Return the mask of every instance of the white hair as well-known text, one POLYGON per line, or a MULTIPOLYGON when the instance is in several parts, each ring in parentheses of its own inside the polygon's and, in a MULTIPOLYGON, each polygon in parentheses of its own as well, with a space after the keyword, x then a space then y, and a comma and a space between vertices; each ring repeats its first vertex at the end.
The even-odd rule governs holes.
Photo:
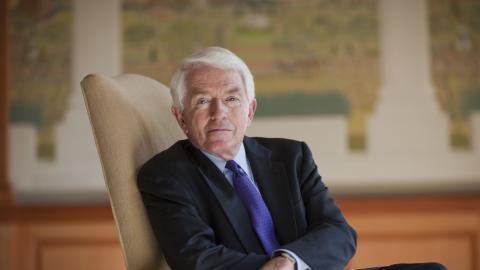
POLYGON ((184 100, 186 93, 186 79, 189 71, 196 67, 203 65, 210 66, 224 70, 234 70, 238 72, 243 81, 249 103, 255 98, 255 90, 253 76, 246 64, 236 55, 230 51, 226 49, 218 47, 208 47, 184 59, 180 66, 174 74, 170 83, 172 100, 173 100, 173 106, 181 110, 182 111, 184 107, 184 100))

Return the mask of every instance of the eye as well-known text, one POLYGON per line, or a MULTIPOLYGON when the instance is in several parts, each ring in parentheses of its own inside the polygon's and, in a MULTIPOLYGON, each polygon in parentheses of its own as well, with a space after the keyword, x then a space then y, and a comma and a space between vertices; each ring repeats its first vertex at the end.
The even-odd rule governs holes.
POLYGON ((226 102, 235 102, 239 101, 239 98, 234 96, 230 96, 226 98, 226 102))
POLYGON ((204 97, 200 98, 196 101, 197 106, 198 105, 204 105, 209 103, 210 101, 210 100, 204 97))

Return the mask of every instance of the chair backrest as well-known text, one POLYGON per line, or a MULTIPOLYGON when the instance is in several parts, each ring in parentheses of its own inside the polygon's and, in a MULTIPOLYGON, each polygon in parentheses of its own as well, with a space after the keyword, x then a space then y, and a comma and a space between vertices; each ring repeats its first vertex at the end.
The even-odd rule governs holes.
POLYGON ((119 234, 126 265, 128 270, 138 270, 169 269, 157 245, 156 240, 150 226, 136 183, 136 175, 140 166, 157 153, 163 150, 184 136, 170 112, 171 98, 167 87, 152 79, 140 75, 130 74, 118 76, 113 78, 98 74, 93 74, 86 76, 81 83, 88 113, 91 123, 101 162, 113 213, 119 234))

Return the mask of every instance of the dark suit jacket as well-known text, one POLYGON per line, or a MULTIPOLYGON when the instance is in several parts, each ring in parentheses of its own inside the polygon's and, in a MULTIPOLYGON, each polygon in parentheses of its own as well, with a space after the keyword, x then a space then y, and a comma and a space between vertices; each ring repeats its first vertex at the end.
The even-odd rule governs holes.
MULTIPOLYGON (((212 162, 188 141, 184 140, 176 143, 168 149, 155 156, 142 167, 138 176, 138 186, 141 192, 153 230, 169 264, 174 270, 181 269, 258 269, 270 258, 265 253, 253 229, 247 212, 234 190, 224 176, 212 162)), ((328 270, 343 269, 355 252, 356 244, 356 234, 346 221, 330 196, 318 173, 310 151, 304 142, 282 139, 252 138, 246 137, 243 141, 255 180, 272 216, 278 240, 282 248, 293 251, 314 269, 324 269, 328 270)))

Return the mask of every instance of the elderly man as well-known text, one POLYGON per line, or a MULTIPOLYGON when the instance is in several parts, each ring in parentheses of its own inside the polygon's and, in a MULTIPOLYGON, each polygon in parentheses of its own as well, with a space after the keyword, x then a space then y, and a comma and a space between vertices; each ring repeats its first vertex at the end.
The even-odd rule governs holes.
POLYGON ((332 199, 318 172, 310 151, 305 143, 286 139, 251 138, 244 135, 252 120, 257 106, 253 78, 248 68, 243 61, 231 52, 223 48, 211 47, 186 58, 172 79, 171 90, 173 101, 172 112, 188 139, 180 141, 154 157, 143 166, 138 175, 138 182, 152 227, 168 263, 172 269, 323 269, 328 270, 343 269, 356 251, 356 234, 346 221, 332 199))

